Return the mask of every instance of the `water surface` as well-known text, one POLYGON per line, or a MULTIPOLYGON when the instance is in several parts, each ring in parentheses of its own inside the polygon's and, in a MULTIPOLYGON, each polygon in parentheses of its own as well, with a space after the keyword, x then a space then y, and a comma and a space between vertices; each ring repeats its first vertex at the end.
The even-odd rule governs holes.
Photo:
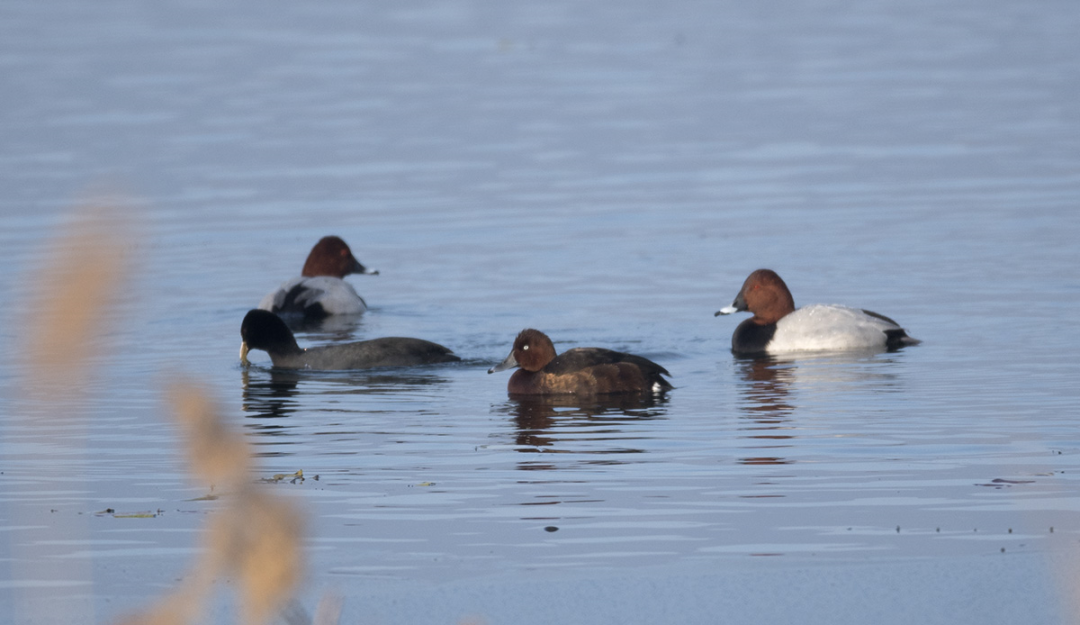
POLYGON ((496 622, 600 622, 607 617, 707 622, 720 609, 737 621, 757 618, 811 622, 1068 622, 1080 528, 1078 409, 1080 182, 1080 8, 1073 3, 697 3, 512 6, 490 1, 413 5, 105 2, 8 2, 1 11, 0 292, 6 295, 0 339, 20 346, 27 302, 48 247, 74 207, 105 192, 124 196, 135 263, 81 402, 62 406, 23 398, 18 357, 1 364, 0 531, 2 622, 110 620, 172 588, 198 550, 197 532, 217 503, 197 500, 210 488, 189 478, 163 389, 180 374, 204 381, 257 449, 260 477, 302 470, 307 480, 269 486, 297 498, 308 514, 311 564, 303 602, 335 589, 346 597, 344 622, 454 622, 474 614, 496 622), (291 373, 272 370, 262 353, 248 371, 237 364, 240 319, 264 294, 297 273, 315 240, 334 232, 381 275, 349 277, 372 310, 298 335, 302 346, 395 335, 440 341, 465 359, 450 366, 365 372, 291 373), (820 302, 866 307, 897 319, 924 344, 892 353, 827 354, 764 360, 735 359, 728 350, 737 319, 712 317, 759 266, 780 272, 799 305, 820 302), (548 332, 559 350, 594 345, 642 354, 671 370, 676 390, 654 401, 520 401, 506 397, 507 373, 486 375, 525 326, 548 332), (117 519, 109 510, 155 516, 117 519))

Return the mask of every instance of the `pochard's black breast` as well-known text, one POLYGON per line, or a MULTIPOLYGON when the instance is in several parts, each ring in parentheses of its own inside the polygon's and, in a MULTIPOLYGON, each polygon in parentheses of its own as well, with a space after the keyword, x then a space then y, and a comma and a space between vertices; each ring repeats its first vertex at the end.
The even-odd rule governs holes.
POLYGON ((736 329, 732 337, 732 351, 739 355, 747 355, 765 353, 768 345, 775 333, 777 327, 775 323, 762 325, 755 323, 750 319, 745 319, 736 329))

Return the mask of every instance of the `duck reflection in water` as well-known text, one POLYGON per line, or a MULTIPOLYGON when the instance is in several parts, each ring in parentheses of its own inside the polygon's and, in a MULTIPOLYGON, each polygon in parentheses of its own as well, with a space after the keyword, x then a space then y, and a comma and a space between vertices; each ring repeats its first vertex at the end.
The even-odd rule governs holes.
POLYGON ((253 366, 242 370, 242 409, 252 421, 248 425, 256 432, 270 436, 288 435, 293 426, 280 419, 291 417, 303 406, 310 410, 313 404, 325 400, 336 401, 351 395, 384 395, 413 391, 417 388, 448 384, 448 378, 426 371, 418 372, 407 368, 393 369, 324 372, 318 371, 290 370, 253 366))
MULTIPOLYGON (((790 443, 783 442, 795 437, 785 432, 792 429, 790 422, 794 408, 789 402, 790 389, 794 375, 794 363, 773 357, 761 356, 736 359, 736 366, 744 383, 740 388, 743 398, 739 405, 751 423, 741 428, 750 432, 744 438, 761 440, 761 444, 751 449, 773 450, 791 447, 790 443)), ((740 458, 739 463, 748 465, 789 464, 790 460, 771 455, 740 458)))
MULTIPOLYGON (((244 369, 242 373, 243 394, 242 409, 250 418, 277 419, 288 417, 297 410, 296 394, 300 376, 295 373, 275 370, 269 371, 267 375, 253 375, 249 369, 244 369)), ((282 426, 264 424, 259 429, 274 430, 282 426)))
MULTIPOLYGON (((615 394, 584 397, 568 395, 511 395, 510 400, 498 408, 512 417, 516 429, 515 442, 517 451, 524 453, 554 453, 587 454, 593 456, 584 461, 588 464, 624 464, 615 454, 643 453, 643 449, 627 446, 626 443, 638 438, 636 423, 665 417, 667 398, 661 395, 615 394)), ((528 461, 518 464, 522 470, 540 470, 561 468, 556 463, 528 461)))

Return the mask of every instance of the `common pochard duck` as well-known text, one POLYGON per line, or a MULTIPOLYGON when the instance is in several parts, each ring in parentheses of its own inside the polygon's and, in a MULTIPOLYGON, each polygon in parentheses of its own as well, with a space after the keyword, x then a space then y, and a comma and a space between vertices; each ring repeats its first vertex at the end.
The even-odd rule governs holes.
POLYGON ((782 279, 771 269, 758 269, 747 278, 732 305, 717 312, 716 316, 745 311, 752 312, 754 316, 740 323, 732 336, 732 351, 738 355, 808 351, 833 351, 859 349, 895 349, 921 342, 909 336, 903 328, 893 320, 875 312, 838 305, 811 305, 796 309, 791 293, 782 279))
POLYGON ((301 276, 285 282, 277 290, 266 295, 258 305, 259 309, 285 315, 302 315, 308 319, 318 319, 333 315, 359 314, 367 310, 366 304, 351 285, 343 280, 346 275, 353 274, 377 275, 379 271, 367 269, 353 255, 348 245, 338 236, 327 236, 320 240, 310 252, 303 267, 301 276))

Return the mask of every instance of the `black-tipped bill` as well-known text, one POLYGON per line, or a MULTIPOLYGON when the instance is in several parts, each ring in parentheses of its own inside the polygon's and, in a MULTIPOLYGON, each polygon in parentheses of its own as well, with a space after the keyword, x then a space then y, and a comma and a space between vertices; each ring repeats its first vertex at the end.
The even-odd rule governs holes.
POLYGON ((378 275, 380 271, 376 270, 367 268, 358 261, 354 259, 353 264, 349 269, 349 273, 367 275, 378 275))
POLYGON ((514 357, 512 350, 505 360, 489 369, 488 372, 489 374, 509 369, 518 366, 518 363, 514 357))
POLYGON ((740 294, 736 297, 731 306, 725 307, 716 312, 713 316, 727 315, 739 312, 747 311, 748 309, 745 299, 741 291, 740 294))

